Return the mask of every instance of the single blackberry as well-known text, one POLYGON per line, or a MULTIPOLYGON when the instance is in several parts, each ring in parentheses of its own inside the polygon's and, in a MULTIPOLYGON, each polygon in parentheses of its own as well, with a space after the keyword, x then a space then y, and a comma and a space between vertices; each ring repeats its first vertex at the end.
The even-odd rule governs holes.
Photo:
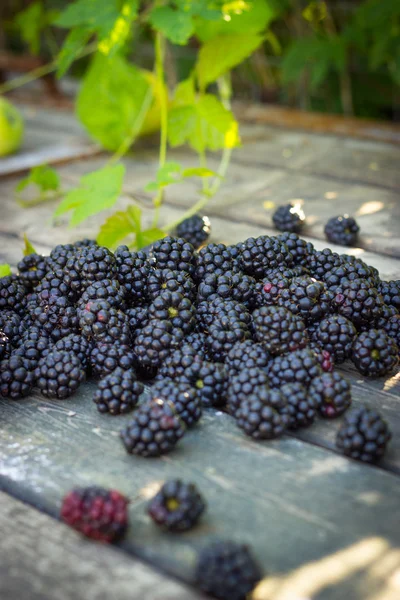
POLYGON ((98 243, 93 239, 84 238, 84 239, 76 241, 73 245, 74 249, 80 250, 81 248, 85 248, 89 247, 93 248, 98 246, 98 243))
POLYGON ((385 303, 386 304, 395 308, 400 311, 400 280, 394 280, 390 281, 381 281, 378 285, 378 291, 382 296, 385 303))
POLYGON ((308 348, 304 348, 285 355, 276 357, 268 363, 266 370, 270 381, 270 385, 274 387, 279 387, 286 383, 293 383, 298 382, 308 387, 312 379, 322 373, 322 369, 314 352, 308 348))
POLYGON ((221 540, 212 543, 202 550, 197 563, 195 576, 196 584, 201 590, 220 600, 245 600, 262 577, 261 573, 247 546, 230 541, 221 540))
POLYGON ((236 416, 240 407, 242 402, 246 400, 251 395, 255 393, 261 387, 269 388, 269 380, 264 370, 257 367, 253 367, 248 369, 244 369, 235 374, 230 376, 226 394, 226 404, 228 412, 232 415, 236 416))
POLYGON ((89 357, 89 361, 93 376, 102 378, 112 373, 118 367, 124 370, 129 370, 134 368, 136 364, 136 357, 129 345, 123 344, 117 341, 112 343, 102 342, 97 342, 92 346, 89 357))
POLYGON ((296 265, 301 265, 305 266, 307 263, 307 257, 313 253, 314 249, 313 244, 299 237, 296 233, 292 232, 285 232, 277 236, 278 239, 285 244, 291 253, 293 257, 294 263, 296 265))
POLYGON ((183 423, 176 413, 172 403, 159 399, 155 399, 140 406, 134 414, 133 418, 121 432, 121 437, 127 452, 145 457, 156 457, 171 451, 184 434, 185 430, 183 423))
POLYGON ((251 316, 247 308, 242 304, 233 300, 225 300, 218 297, 210 301, 200 302, 197 307, 197 316, 198 328, 207 331, 209 326, 213 324, 217 319, 228 318, 233 321, 237 320, 246 326, 250 326, 251 320, 251 316))
POLYGON ((198 521, 206 506, 202 497, 194 484, 184 482, 179 479, 167 481, 150 501, 147 510, 149 515, 156 524, 170 531, 179 532, 190 530, 198 521))
POLYGON ((161 365, 172 350, 178 348, 181 344, 184 337, 182 330, 173 327, 171 320, 151 319, 148 323, 138 334, 135 340, 134 347, 134 351, 137 356, 139 364, 143 367, 153 367, 157 368, 161 365))
POLYGON ((35 325, 31 325, 26 329, 24 330, 20 338, 19 345, 29 341, 35 343, 39 351, 43 351, 53 344, 50 337, 42 327, 35 325))
POLYGON ((11 344, 9 339, 1 329, 0 331, 0 361, 2 361, 10 356, 12 348, 11 344))
POLYGON ((336 446, 346 455, 352 458, 366 462, 374 462, 380 459, 384 454, 388 443, 391 438, 391 433, 387 423, 379 413, 372 409, 363 406, 355 409, 346 415, 339 429, 336 439, 336 446))
POLYGON ((148 279, 152 269, 147 256, 144 251, 135 252, 131 252, 126 245, 121 245, 116 250, 114 255, 117 267, 117 278, 120 284, 126 291, 130 305, 135 306, 143 303, 147 301, 148 293, 148 279))
POLYGON ((251 340, 246 340, 244 341, 235 343, 227 354, 225 362, 226 368, 233 374, 243 370, 245 371, 255 367, 263 369, 268 364, 270 357, 263 344, 255 343, 251 340))
POLYGON ((76 254, 77 250, 72 244, 59 244, 54 247, 50 253, 48 260, 49 268, 53 270, 64 269, 69 259, 76 254))
POLYGON ((82 294, 78 302, 78 308, 83 308, 88 302, 96 300, 105 300, 113 307, 124 311, 126 307, 127 291, 117 280, 104 279, 104 280, 95 281, 88 286, 82 294))
POLYGON ((66 283, 76 292, 81 294, 92 282, 108 279, 115 279, 117 275, 117 265, 116 260, 111 251, 104 247, 96 246, 84 246, 74 254, 67 262, 64 270, 66 283))
POLYGON ((121 311, 111 306, 107 300, 93 300, 86 303, 86 305, 78 311, 79 325, 83 335, 89 339, 110 343, 117 341, 123 344, 129 344, 131 339, 130 329, 127 316, 121 311))
POLYGON ((197 389, 200 396, 203 407, 216 407, 223 406, 226 401, 226 394, 228 383, 228 372, 222 363, 211 363, 192 356, 191 363, 184 369, 180 379, 189 383, 197 389))
POLYGON ((147 325, 149 320, 148 311, 148 307, 139 305, 140 306, 133 307, 126 309, 125 313, 128 319, 129 326, 132 338, 134 339, 137 335, 140 330, 147 325))
POLYGON ((23 284, 28 288, 34 288, 44 277, 49 269, 47 256, 45 257, 34 253, 24 257, 17 265, 19 273, 19 277, 23 284))
POLYGON ((65 275, 63 269, 58 269, 53 271, 49 271, 41 281, 35 288, 33 293, 28 298, 28 310, 32 311, 38 306, 46 306, 50 298, 57 296, 58 297, 65 297, 73 303, 78 299, 77 293, 71 289, 64 279, 65 275))
POLYGON ((153 269, 150 273, 148 278, 147 289, 148 297, 150 301, 154 301, 163 291, 174 292, 179 292, 183 296, 194 302, 196 298, 196 287, 190 275, 183 271, 179 271, 168 269, 153 269))
POLYGON ((36 386, 45 397, 63 399, 67 398, 73 394, 78 388, 85 378, 85 372, 79 359, 73 352, 54 350, 41 358, 34 372, 36 382, 36 386))
POLYGON ((286 400, 289 418, 289 429, 295 430, 302 427, 308 427, 314 422, 316 414, 317 406, 313 397, 309 395, 306 387, 299 383, 288 383, 280 387, 280 392, 286 400))
POLYGON ((246 275, 241 272, 226 271, 224 274, 220 275, 213 273, 206 274, 198 286, 198 301, 209 301, 216 297, 227 299, 232 299, 245 305, 251 303, 253 298, 254 290, 256 283, 253 277, 246 275))
POLYGON ((288 407, 286 399, 278 389, 270 389, 265 386, 258 386, 254 391, 241 402, 240 406, 235 415, 236 421, 239 427, 248 435, 254 439, 273 439, 282 435, 288 427, 290 421, 288 407))
POLYGON ((46 355, 53 347, 53 342, 48 338, 41 337, 37 342, 32 339, 29 339, 19 345, 12 353, 13 356, 20 356, 29 361, 31 370, 35 369, 39 362, 42 356, 46 355))
POLYGON ((279 206, 274 213, 272 219, 275 226, 279 231, 293 232, 298 233, 303 227, 305 223, 305 216, 304 212, 299 204, 293 204, 289 203, 289 204, 279 206))
POLYGON ((11 356, 7 359, 3 360, 0 364, 0 394, 4 397, 12 399, 18 399, 26 396, 31 392, 34 382, 33 368, 34 364, 29 360, 21 356, 11 356))
POLYGON ((277 237, 263 235, 257 238, 249 238, 242 243, 241 250, 244 271, 257 279, 263 278, 266 272, 277 268, 281 265, 289 267, 294 263, 293 256, 286 245, 277 237))
POLYGON ((261 281, 256 282, 253 297, 253 305, 255 309, 264 306, 269 306, 276 305, 282 290, 289 288, 290 282, 293 277, 288 278, 279 273, 277 274, 271 273, 271 275, 261 281))
POLYGON ((252 314, 254 332, 254 336, 257 342, 261 343, 271 355, 278 355, 293 351, 304 347, 309 343, 304 321, 284 307, 270 306, 264 306, 255 310, 252 314))
POLYGON ((325 226, 324 231, 327 238, 330 242, 346 246, 353 246, 357 241, 359 230, 360 229, 354 218, 347 215, 333 217, 328 220, 325 226))
POLYGON ((20 343, 21 337, 24 331, 21 317, 15 312, 11 310, 2 310, 0 313, 0 328, 5 335, 9 340, 14 347, 20 343))
POLYGON ((393 339, 383 329, 371 329, 371 330, 363 332, 357 337, 353 344, 351 359, 358 370, 364 375, 370 377, 377 377, 385 375, 391 372, 397 365, 399 361, 399 349, 393 339))
POLYGON ((342 375, 337 372, 325 373, 316 377, 312 380, 308 390, 309 398, 313 400, 318 409, 320 415, 326 418, 336 418, 347 410, 351 404, 351 385, 342 375))
POLYGON ((176 238, 167 236, 153 244, 150 251, 150 260, 152 265, 157 269, 169 269, 187 272, 190 276, 194 274, 196 263, 195 251, 192 244, 181 238, 176 238))
POLYGON ((365 280, 373 287, 377 287, 378 283, 374 269, 359 259, 353 261, 343 260, 343 263, 340 265, 327 272, 324 277, 324 281, 327 287, 334 292, 339 286, 346 285, 347 281, 352 281, 356 279, 361 279, 365 280))
POLYGON ((139 397, 142 393, 144 389, 143 384, 137 380, 134 369, 125 369, 118 367, 99 381, 97 388, 93 396, 93 401, 97 404, 97 408, 100 413, 109 413, 112 415, 124 414, 130 412, 137 405, 139 397))
POLYGON ((157 375, 157 379, 163 378, 175 380, 182 379, 186 368, 190 367, 195 362, 205 360, 202 355, 196 351, 193 347, 183 342, 178 349, 173 350, 168 356, 168 360, 161 365, 157 375))
POLYGON ((391 337, 395 341, 400 353, 400 314, 395 314, 386 319, 382 327, 389 337, 391 337))
POLYGON ((306 323, 322 319, 330 312, 332 296, 326 289, 325 285, 311 277, 307 276, 293 278, 290 282, 288 287, 281 289, 277 300, 277 304, 286 308, 294 314, 302 317, 306 323))
POLYGON ((252 337, 249 328, 237 319, 232 319, 228 317, 222 317, 216 320, 213 324, 208 327, 206 341, 209 354, 215 362, 224 362, 227 354, 237 342, 242 342, 252 337))
POLYGON ((174 381, 170 379, 162 378, 155 382, 150 391, 151 399, 160 399, 166 401, 172 402, 175 410, 177 414, 185 424, 189 427, 193 426, 200 418, 202 414, 201 401, 198 391, 191 385, 182 381, 174 381))
POLYGON ((148 311, 149 318, 170 321, 174 328, 178 328, 182 330, 184 334, 190 333, 195 327, 195 322, 196 309, 190 300, 178 292, 163 291, 150 305, 148 311))
POLYGON ((213 274, 217 276, 223 275, 226 272, 234 270, 234 260, 229 250, 224 244, 220 243, 219 244, 211 243, 204 247, 198 252, 196 269, 194 275, 195 282, 201 282, 207 274, 213 274))
POLYGON ((12 310, 22 317, 24 314, 26 303, 27 288, 23 284, 20 278, 15 275, 10 275, 0 278, 0 311, 7 310, 12 310))
POLYGON ((110 543, 122 538, 128 528, 128 514, 127 509, 128 499, 115 490, 109 490, 98 487, 89 487, 85 488, 75 488, 64 497, 60 514, 62 521, 87 537, 102 542, 110 543))
POLYGON ((330 352, 322 348, 317 342, 311 341, 308 346, 309 349, 311 349, 321 367, 324 372, 332 372, 334 369, 334 359, 330 352))
POLYGON ((318 344, 322 349, 328 351, 333 358, 335 363, 339 364, 350 357, 353 343, 357 335, 356 329, 353 323, 348 319, 341 315, 329 315, 321 321, 316 324, 312 331, 311 336, 312 340, 318 344))
POLYGON ((183 239, 192 244, 195 249, 200 248, 207 240, 210 236, 211 230, 211 224, 209 219, 207 216, 193 215, 193 216, 183 220, 177 227, 176 232, 178 237, 183 239))
POLYGON ((207 338, 206 334, 199 332, 195 332, 189 334, 185 336, 183 343, 182 350, 184 350, 188 347, 191 347, 198 356, 205 360, 209 360, 210 359, 207 347, 207 338))
POLYGON ((320 251, 315 250, 307 256, 304 266, 308 269, 312 277, 320 281, 324 281, 326 275, 335 268, 339 267, 342 263, 342 259, 340 255, 334 252, 330 248, 326 248, 320 251))
POLYGON ((88 371, 89 360, 93 347, 93 343, 80 334, 74 334, 72 333, 62 338, 55 343, 54 346, 47 346, 44 352, 44 356, 53 350, 71 352, 80 360, 83 370, 88 371))
POLYGON ((332 301, 332 305, 333 309, 343 316, 349 319, 358 329, 365 326, 369 327, 381 316, 384 304, 382 296, 378 292, 376 288, 372 287, 367 281, 360 279, 356 279, 352 281, 342 282, 342 286, 336 288, 332 301))
POLYGON ((48 303, 43 306, 37 306, 33 312, 33 317, 35 324, 43 328, 54 341, 56 341, 70 334, 77 334, 79 330, 77 310, 66 297, 60 296, 53 296, 48 299, 48 303))

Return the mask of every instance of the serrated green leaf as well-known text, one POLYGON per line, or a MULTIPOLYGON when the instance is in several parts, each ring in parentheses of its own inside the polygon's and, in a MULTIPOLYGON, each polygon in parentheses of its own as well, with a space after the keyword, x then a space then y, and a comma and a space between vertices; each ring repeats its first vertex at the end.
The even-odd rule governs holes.
POLYGON ((129 236, 140 231, 141 213, 142 212, 140 208, 136 206, 129 206, 126 211, 119 211, 109 217, 101 227, 97 239, 98 244, 102 246, 115 247, 117 243, 129 236))
POLYGON ((73 210, 69 225, 74 226, 80 223, 87 218, 111 207, 116 203, 121 192, 125 168, 121 163, 113 166, 108 166, 83 176, 80 180, 79 186, 68 192, 57 208, 54 215, 56 217, 73 210))
POLYGON ((158 6, 153 9, 149 16, 149 21, 153 27, 155 29, 163 33, 167 39, 171 41, 173 44, 182 45, 186 44, 189 38, 193 35, 194 29, 193 16, 187 11, 176 9, 170 6, 158 6))
POLYGON ((228 34, 215 37, 205 43, 200 50, 196 67, 196 72, 201 90, 205 89, 207 85, 216 80, 222 75, 239 64, 245 59, 252 54, 257 47, 262 43, 263 37, 256 33, 249 33, 247 34, 228 34))
POLYGON ((92 35, 90 31, 84 27, 76 27, 69 32, 59 53, 57 59, 57 77, 62 77, 66 72, 90 39, 91 35, 92 35))
POLYGON ((168 114, 168 126, 167 128, 169 144, 174 147, 184 144, 194 132, 196 125, 196 111, 195 106, 180 106, 171 109, 168 114))
POLYGON ((11 268, 9 264, 0 264, 0 278, 8 276, 12 274, 11 268))
POLYGON ((226 147, 233 148, 239 144, 238 125, 231 111, 227 110, 216 97, 210 94, 204 94, 196 104, 196 124, 194 132, 190 136, 189 143, 196 151, 200 152, 208 149, 214 151, 226 147))
POLYGON ((184 170, 183 169, 182 176, 183 178, 187 178, 195 176, 198 177, 204 178, 206 177, 217 176, 217 173, 207 168, 200 167, 196 167, 194 168, 188 168, 184 170))
POLYGON ((41 192, 44 192, 52 190, 57 191, 60 186, 60 179, 58 173, 52 168, 47 165, 41 165, 36 167, 33 167, 29 174, 17 184, 15 191, 18 193, 24 190, 28 185, 33 184, 39 188, 41 192))
POLYGON ((169 161, 159 168, 156 175, 156 180, 146 185, 145 188, 146 191, 156 191, 171 184, 176 183, 181 180, 181 174, 182 168, 180 164, 173 161, 169 161))
POLYGON ((193 105, 195 102, 195 92, 194 81, 193 77, 190 77, 178 83, 175 89, 173 102, 171 106, 175 107, 193 105))
POLYGON ((35 249, 28 239, 26 233, 24 233, 23 237, 24 241, 23 256, 27 256, 31 254, 35 254, 37 253, 35 249))
POLYGON ((136 249, 140 249, 145 247, 164 237, 165 237, 166 233, 161 230, 157 228, 151 228, 136 234, 136 241, 135 245, 136 249))

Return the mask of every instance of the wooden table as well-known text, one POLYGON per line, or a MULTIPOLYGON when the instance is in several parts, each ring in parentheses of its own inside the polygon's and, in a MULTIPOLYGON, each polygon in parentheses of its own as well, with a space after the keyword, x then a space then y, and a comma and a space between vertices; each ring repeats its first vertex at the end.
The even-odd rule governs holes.
MULTIPOLYGON (((187 434, 174 452, 157 460, 127 456, 117 434, 130 415, 115 418, 100 415, 91 401, 94 383, 86 383, 78 394, 65 401, 49 401, 36 394, 21 401, 0 400, 0 513, 1 535, 0 598, 7 600, 81 599, 192 600, 203 597, 191 586, 197 552, 212 538, 226 537, 250 543, 266 574, 255 594, 256 600, 344 599, 355 600, 398 600, 400 596, 400 423, 399 372, 385 379, 365 380, 348 362, 339 369, 352 382, 354 406, 365 403, 380 410, 388 420, 394 435, 385 459, 377 466, 363 465, 338 454, 333 443, 341 419, 330 422, 320 420, 314 426, 271 442, 255 443, 240 432, 229 415, 207 410, 199 426, 187 434), (56 521, 63 495, 73 486, 94 484, 116 488, 130 497, 130 528, 126 539, 114 548, 93 544, 56 521), (196 482, 207 500, 208 510, 200 525, 190 532, 178 536, 159 532, 146 515, 146 502, 160 483, 173 476, 196 482)), ((326 246, 322 230, 328 216, 348 212, 358 218, 362 231, 360 247, 351 251, 379 269, 383 278, 400 278, 399 203, 400 168, 397 130, 380 142, 380 126, 368 124, 368 135, 343 136, 347 126, 323 134, 319 125, 314 132, 287 127, 279 129, 250 110, 253 121, 242 126, 243 146, 235 152, 228 178, 208 210, 212 223, 214 240, 231 243, 264 233, 272 235, 271 213, 275 205, 295 199, 303 199, 309 223, 306 235, 318 249, 326 246)), ((104 216, 93 218, 74 231, 51 225, 52 203, 25 211, 17 206, 12 195, 20 170, 44 160, 64 163, 58 169, 65 188, 75 185, 81 175, 103 165, 105 158, 85 137, 69 113, 26 107, 27 141, 24 152, 0 163, 1 182, 0 261, 15 264, 20 259, 23 231, 40 252, 48 252, 54 244, 93 235, 104 216)), ((141 145, 124 161, 128 170, 119 207, 127 206, 134 194, 146 208, 151 201, 142 188, 155 175, 156 151, 151 145, 141 145)), ((194 201, 196 184, 170 188, 161 218, 171 220, 194 201)), ((193 166, 193 158, 186 152, 174 152, 171 158, 193 166)))

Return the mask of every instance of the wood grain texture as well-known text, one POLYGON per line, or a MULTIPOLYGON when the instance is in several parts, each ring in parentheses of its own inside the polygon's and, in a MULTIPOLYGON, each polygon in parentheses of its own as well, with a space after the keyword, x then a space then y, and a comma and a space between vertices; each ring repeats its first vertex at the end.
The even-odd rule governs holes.
POLYGON ((131 600, 135 598, 142 600, 200 600, 205 596, 167 577, 112 547, 91 542, 52 518, 5 494, 0 492, 0 554, 1 558, 0 571, 0 597, 6 600, 76 600, 81 598, 87 600, 131 600))

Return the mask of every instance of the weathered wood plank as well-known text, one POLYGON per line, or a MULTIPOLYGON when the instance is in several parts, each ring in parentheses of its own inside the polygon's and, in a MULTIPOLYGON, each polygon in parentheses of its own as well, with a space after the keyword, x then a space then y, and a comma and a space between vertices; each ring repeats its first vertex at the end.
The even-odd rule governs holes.
POLYGON ((11 497, 0 491, 0 528, 2 533, 0 537, 0 596, 5 600, 75 600, 80 597, 89 600, 108 600, 112 598, 120 600, 130 600, 135 597, 144 600, 201 600, 204 596, 184 585, 163 575, 144 564, 109 546, 89 542, 67 527, 48 516, 11 497))

